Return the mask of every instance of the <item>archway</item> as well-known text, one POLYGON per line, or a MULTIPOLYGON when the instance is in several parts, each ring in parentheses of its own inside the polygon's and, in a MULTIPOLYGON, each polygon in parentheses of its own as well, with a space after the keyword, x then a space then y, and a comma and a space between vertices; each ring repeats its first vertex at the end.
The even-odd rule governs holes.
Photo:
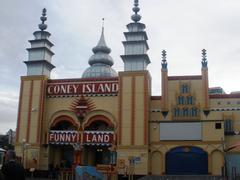
POLYGON ((51 169, 55 166, 57 166, 63 168, 71 168, 73 163, 74 163, 74 149, 72 144, 67 142, 62 142, 59 140, 61 135, 64 134, 71 134, 75 131, 77 134, 78 126, 77 124, 71 117, 64 115, 55 118, 51 124, 49 134, 49 161, 49 169, 51 169), (52 137, 55 140, 50 141, 52 137))
POLYGON ((186 146, 188 147, 178 147, 174 148, 167 152, 166 157, 166 172, 167 174, 180 175, 201 175, 208 174, 208 154, 200 148, 196 147, 186 146))
POLYGON ((84 141, 86 141, 84 147, 83 160, 84 158, 84 165, 88 165, 95 166, 103 164, 106 165, 112 164, 112 152, 110 151, 111 147, 115 142, 114 141, 114 126, 110 119, 102 115, 98 115, 96 116, 91 117, 93 118, 88 119, 87 123, 84 124, 84 141), (104 137, 112 139, 106 143, 104 141, 104 137))

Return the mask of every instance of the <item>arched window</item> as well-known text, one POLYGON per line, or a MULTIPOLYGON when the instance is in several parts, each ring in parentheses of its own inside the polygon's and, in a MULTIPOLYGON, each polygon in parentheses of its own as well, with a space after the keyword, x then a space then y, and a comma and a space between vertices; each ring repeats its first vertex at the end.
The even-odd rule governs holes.
POLYGON ((181 87, 181 93, 189 93, 190 89, 188 85, 187 84, 183 84, 181 87))
POLYGON ((189 115, 189 111, 188 108, 183 108, 183 116, 185 116, 185 117, 189 115))
POLYGON ((174 115, 175 117, 179 117, 180 115, 180 109, 178 108, 174 108, 174 115))
POLYGON ((198 113, 198 111, 196 107, 193 107, 191 110, 191 115, 194 117, 196 117, 198 113))
POLYGON ((184 96, 179 96, 178 99, 178 104, 184 104, 185 103, 185 99, 184 96))
POLYGON ((187 104, 189 105, 193 104, 193 97, 192 96, 188 96, 187 99, 187 104))
POLYGON ((76 130, 77 129, 76 126, 75 126, 71 123, 68 121, 63 120, 61 121, 60 121, 50 128, 52 130, 76 130))
POLYGON ((97 121, 92 122, 90 125, 85 128, 85 130, 94 131, 108 131, 113 130, 113 127, 109 126, 110 125, 105 122, 100 120, 95 120, 97 121))

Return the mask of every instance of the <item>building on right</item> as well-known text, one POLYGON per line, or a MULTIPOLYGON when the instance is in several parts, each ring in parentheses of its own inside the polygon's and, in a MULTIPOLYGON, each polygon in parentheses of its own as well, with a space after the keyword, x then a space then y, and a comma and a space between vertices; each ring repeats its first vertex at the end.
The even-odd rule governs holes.
POLYGON ((206 49, 202 49, 201 74, 192 76, 169 76, 168 73, 166 51, 162 51, 162 67, 161 71, 162 83, 162 96, 151 96, 151 110, 149 124, 150 146, 149 154, 151 174, 172 174, 176 175, 199 174, 222 175, 236 176, 240 171, 240 156, 239 152, 240 142, 240 133, 239 135, 240 126, 239 122, 240 118, 240 92, 235 92, 227 95, 221 87, 210 88, 208 81, 208 70, 206 49))

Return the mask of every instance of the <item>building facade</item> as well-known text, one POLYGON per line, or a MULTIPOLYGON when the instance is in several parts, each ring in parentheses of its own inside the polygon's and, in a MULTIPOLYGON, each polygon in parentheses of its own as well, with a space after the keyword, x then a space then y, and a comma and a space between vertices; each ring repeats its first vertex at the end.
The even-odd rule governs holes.
POLYGON ((124 53, 121 57, 124 64, 124 71, 116 72, 112 67, 114 62, 110 55, 111 49, 106 45, 103 28, 99 43, 92 49, 93 53, 88 62, 90 66, 84 72, 81 78, 73 79, 50 79, 50 73, 54 66, 51 61, 54 54, 50 48, 54 45, 50 40, 50 34, 46 29, 46 10, 43 11, 38 31, 34 32, 35 39, 29 41, 32 47, 28 48, 28 60, 24 62, 27 66, 27 75, 21 77, 21 82, 15 150, 22 159, 25 168, 35 168, 41 170, 48 170, 49 166, 59 166, 65 168, 70 168, 74 165, 95 166, 99 171, 106 172, 110 171, 117 174, 153 175, 174 174, 202 174, 221 175, 224 171, 224 167, 231 168, 227 171, 232 171, 232 167, 238 166, 233 164, 239 157, 238 143, 240 126, 238 122, 240 118, 240 93, 227 94, 220 88, 209 88, 208 77, 208 68, 206 50, 202 50, 201 70, 201 74, 192 76, 169 76, 166 50, 162 52, 161 73, 161 81, 162 85, 161 96, 151 96, 151 76, 147 68, 150 61, 147 53, 148 47, 148 39, 144 24, 140 22, 141 18, 139 13, 138 0, 134 0, 132 22, 127 25, 128 32, 124 32, 125 39, 124 44, 124 53), (232 164, 226 164, 230 158, 232 164))

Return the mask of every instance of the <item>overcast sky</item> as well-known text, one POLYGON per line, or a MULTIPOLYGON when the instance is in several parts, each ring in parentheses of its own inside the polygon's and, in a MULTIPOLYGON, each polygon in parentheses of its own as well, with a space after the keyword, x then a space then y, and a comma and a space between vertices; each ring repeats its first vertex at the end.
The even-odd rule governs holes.
MULTIPOLYGON (((27 60, 27 53, 26 48, 30 47, 28 40, 34 39, 32 33, 38 29, 42 8, 47 7, 47 18, 48 30, 52 35, 50 39, 55 45, 53 48, 55 55, 52 62, 56 67, 52 72, 51 78, 79 78, 88 66, 88 60, 92 53, 91 49, 97 44, 101 33, 101 19, 105 17, 105 36, 107 44, 112 50, 111 54, 115 63, 113 67, 118 71, 123 71, 123 63, 120 57, 123 53, 123 46, 121 42, 124 40, 123 32, 127 30, 125 25, 131 22, 130 17, 132 14, 133 0, 43 0, 39 1, 27 0, 0 0, 0 18, 1 22, 0 29, 0 59, 1 63, 0 70, 0 133, 5 133, 11 128, 15 130, 16 125, 20 80, 20 76, 26 75, 26 67, 23 61, 27 60)), ((164 48, 167 52, 167 56, 169 75, 197 75, 201 73, 201 49, 206 48, 208 53, 209 79, 210 87, 221 86, 227 93, 240 90, 240 0, 140 0, 140 14, 143 16, 141 22, 146 24, 146 29, 149 39, 148 43, 150 48, 148 53, 152 63, 147 67, 152 76, 152 87, 153 95, 160 95, 161 52, 164 48)))

